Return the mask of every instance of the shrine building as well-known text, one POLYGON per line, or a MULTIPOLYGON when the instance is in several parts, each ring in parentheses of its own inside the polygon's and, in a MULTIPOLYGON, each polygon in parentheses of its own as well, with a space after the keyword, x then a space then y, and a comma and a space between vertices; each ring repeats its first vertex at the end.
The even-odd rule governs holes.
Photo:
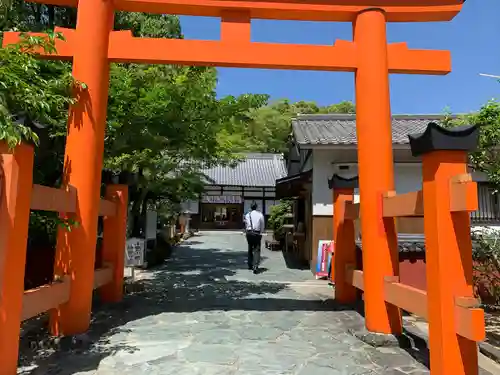
POLYGON ((191 227, 202 230, 221 229, 229 229, 234 230, 243 228, 243 215, 249 210, 252 203, 257 203, 258 208, 268 220, 271 207, 277 203, 275 189, 276 180, 286 176, 287 172, 284 158, 282 154, 262 153, 248 153, 242 155, 244 159, 233 166, 218 166, 202 171, 207 177, 207 183, 202 194, 198 200, 183 203, 183 212, 191 214, 191 227))
MULTIPOLYGON (((304 233, 296 236, 297 254, 303 261, 310 263, 312 270, 316 265, 317 250, 319 241, 333 239, 333 193, 328 181, 334 174, 346 178, 358 177, 356 121, 356 115, 334 114, 324 115, 299 115, 292 122, 293 140, 288 153, 287 166, 287 176, 276 181, 277 199, 286 198, 294 198, 294 212, 295 228, 303 228, 304 233)), ((392 120, 392 135, 395 189, 398 195, 422 189, 422 168, 421 159, 412 156, 408 138, 408 134, 422 133, 430 122, 440 123, 443 119, 444 115, 393 115, 392 120)), ((486 225, 500 228, 500 208, 498 195, 488 182, 485 174, 469 170, 478 186, 478 210, 471 213, 471 225, 476 226, 486 225)), ((397 233, 410 236, 423 234, 423 219, 405 218, 397 218, 397 233)), ((359 190, 354 190, 354 201, 359 203, 359 190)))

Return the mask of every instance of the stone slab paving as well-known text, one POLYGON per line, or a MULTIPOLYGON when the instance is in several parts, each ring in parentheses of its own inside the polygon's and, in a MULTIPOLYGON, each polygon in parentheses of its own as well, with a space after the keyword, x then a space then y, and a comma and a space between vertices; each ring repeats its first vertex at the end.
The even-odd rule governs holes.
POLYGON ((57 351, 43 350, 36 353, 23 353, 19 374, 49 374, 148 375, 250 375, 254 374, 267 375, 287 374, 302 375, 406 375, 427 375, 429 371, 402 348, 373 348, 351 335, 348 330, 363 326, 363 320, 356 312, 336 305, 331 299, 332 291, 325 282, 316 282, 308 270, 287 269, 281 253, 264 249, 262 266, 267 271, 255 276, 247 269, 245 238, 240 233, 218 232, 205 232, 187 241, 175 251, 174 256, 161 269, 145 272, 142 280, 143 290, 127 296, 122 303, 98 308, 94 314, 91 329, 82 341, 88 342, 78 350, 57 351))

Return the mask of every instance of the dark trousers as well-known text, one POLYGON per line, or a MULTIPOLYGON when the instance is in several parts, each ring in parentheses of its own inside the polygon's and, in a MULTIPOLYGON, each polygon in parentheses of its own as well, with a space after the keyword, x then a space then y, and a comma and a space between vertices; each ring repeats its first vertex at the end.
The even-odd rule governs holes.
POLYGON ((261 242, 262 238, 262 234, 247 232, 246 237, 248 245, 248 265, 249 269, 257 269, 260 262, 261 242))

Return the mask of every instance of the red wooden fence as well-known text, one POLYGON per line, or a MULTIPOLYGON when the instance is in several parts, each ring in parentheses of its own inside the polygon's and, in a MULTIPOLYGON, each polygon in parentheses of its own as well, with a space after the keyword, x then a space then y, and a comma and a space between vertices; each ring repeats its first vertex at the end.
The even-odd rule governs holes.
MULTIPOLYGON (((53 282, 35 289, 24 291, 24 275, 30 210, 56 211, 68 217, 78 209, 75 189, 64 190, 32 184, 33 164, 33 147, 24 144, 10 150, 6 144, 0 142, 0 300, 0 350, 2 361, 0 368, 0 375, 11 375, 16 373, 17 367, 20 326, 22 321, 48 311, 56 313, 57 309, 65 304, 76 290, 72 289, 72 281, 74 277, 71 272, 62 272, 58 268, 53 282)), ((94 275, 88 275, 91 281, 93 276, 93 288, 99 290, 104 301, 116 302, 122 298, 128 197, 128 187, 123 185, 112 185, 107 188, 106 198, 101 200, 99 215, 104 217, 103 259, 105 267, 95 270, 94 275)))

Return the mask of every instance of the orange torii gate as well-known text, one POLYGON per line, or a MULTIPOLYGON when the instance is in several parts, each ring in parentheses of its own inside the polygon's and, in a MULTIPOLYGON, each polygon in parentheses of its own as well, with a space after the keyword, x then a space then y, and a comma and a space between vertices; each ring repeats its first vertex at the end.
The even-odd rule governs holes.
MULTIPOLYGON (((405 43, 387 44, 386 22, 411 22, 450 21, 461 9, 463 0, 174 0, 42 0, 38 2, 56 5, 78 7, 76 30, 58 29, 65 37, 65 41, 56 41, 57 55, 46 57, 73 60, 73 76, 88 86, 79 93, 78 103, 72 107, 69 118, 65 162, 66 183, 77 190, 76 220, 81 224, 70 233, 59 236, 57 251, 57 273, 72 275, 71 289, 68 302, 58 307, 51 315, 51 329, 54 334, 73 334, 85 331, 89 325, 92 294, 97 221, 99 213, 99 192, 102 163, 109 79, 109 62, 124 62, 306 70, 341 71, 355 73, 358 144, 358 158, 360 178, 363 254, 364 268, 364 285, 367 329, 377 333, 401 333, 401 316, 399 308, 384 301, 384 278, 397 275, 395 221, 382 215, 382 194, 394 190, 389 84, 389 73, 445 75, 452 69, 449 51, 412 50, 405 43), (221 41, 209 41, 136 38, 128 31, 113 31, 114 12, 119 10, 153 13, 221 17, 221 41), (353 41, 336 41, 333 46, 280 44, 251 42, 251 18, 347 22, 353 23, 353 41)), ((18 308, 4 314, 0 321, 0 332, 8 325, 17 324, 21 318, 13 313, 18 308)), ((9 374, 16 359, 9 355, 0 366, 0 374, 9 374)), ((17 43, 20 33, 5 33, 4 44, 17 43)), ((0 353, 12 353, 6 340, 0 340, 0 353)), ((452 375, 466 374, 465 370, 452 375)), ((4 281, 1 288, 9 288, 4 281)))

